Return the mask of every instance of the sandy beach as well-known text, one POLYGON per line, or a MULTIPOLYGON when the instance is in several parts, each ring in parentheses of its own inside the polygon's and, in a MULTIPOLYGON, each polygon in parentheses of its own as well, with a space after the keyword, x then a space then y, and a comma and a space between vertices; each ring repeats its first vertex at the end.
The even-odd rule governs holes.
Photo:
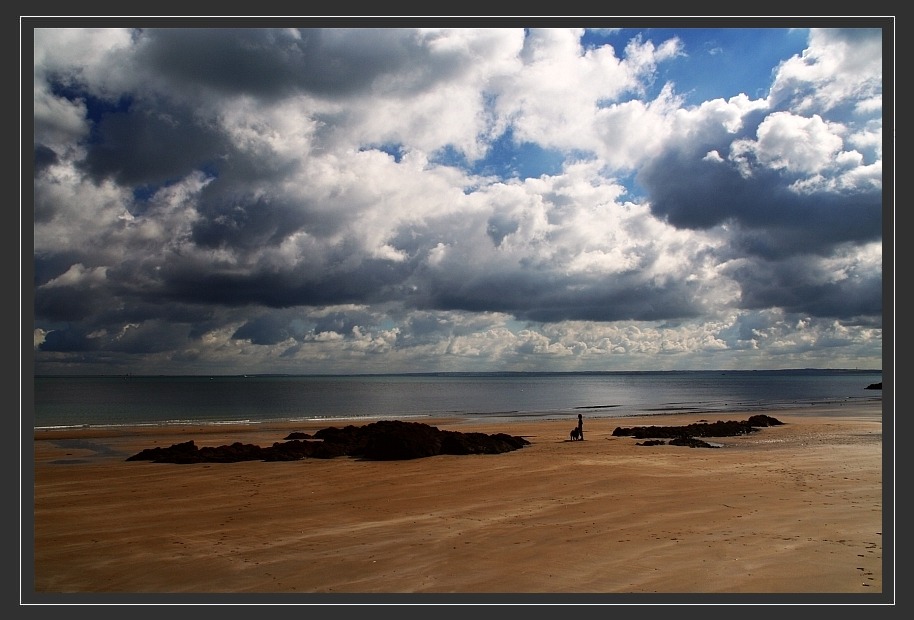
MULTIPOLYGON (((32 563, 23 566, 23 602, 276 602, 308 604, 357 602, 506 603, 846 602, 884 604, 893 602, 893 503, 884 504, 883 485, 892 483, 894 472, 883 472, 883 452, 882 403, 871 403, 764 412, 786 423, 745 436, 714 439, 723 447, 638 446, 636 439, 611 435, 616 426, 677 425, 700 421, 744 420, 753 413, 701 414, 586 420, 584 442, 567 440, 574 420, 481 424, 452 419, 422 420, 442 429, 520 435, 531 441, 526 448, 498 455, 437 456, 406 461, 376 462, 349 458, 181 465, 125 460, 146 448, 194 440, 199 447, 240 442, 268 446, 295 431, 312 432, 331 424, 309 423, 203 427, 48 430, 34 433, 34 545, 32 563)), ((28 546, 32 532, 25 529, 21 545, 28 546)))

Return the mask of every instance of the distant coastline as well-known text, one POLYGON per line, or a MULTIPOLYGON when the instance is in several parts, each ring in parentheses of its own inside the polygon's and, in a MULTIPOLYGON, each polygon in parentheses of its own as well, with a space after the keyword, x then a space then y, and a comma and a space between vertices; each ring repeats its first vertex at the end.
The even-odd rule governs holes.
POLYGON ((253 373, 230 374, 210 373, 184 374, 139 374, 135 373, 73 374, 60 373, 54 374, 35 374, 34 377, 43 379, 60 377, 69 378, 184 378, 214 377, 235 379, 246 378, 267 378, 324 377, 328 378, 343 377, 471 377, 508 377, 577 376, 596 376, 698 374, 715 373, 723 375, 761 374, 805 375, 816 374, 842 374, 846 375, 882 373, 882 369, 868 369, 796 368, 794 369, 758 369, 746 370, 742 369, 674 370, 593 370, 571 371, 447 371, 425 372, 361 373, 253 373))

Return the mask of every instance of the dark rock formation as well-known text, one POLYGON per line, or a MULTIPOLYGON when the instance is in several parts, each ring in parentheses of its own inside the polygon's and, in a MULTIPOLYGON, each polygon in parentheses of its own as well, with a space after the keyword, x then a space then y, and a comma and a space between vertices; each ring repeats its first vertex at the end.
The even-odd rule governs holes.
POLYGON ((882 390, 882 382, 878 382, 880 383, 876 383, 868 385, 865 389, 882 390))
POLYGON ((499 433, 491 435, 476 432, 466 433, 440 430, 436 427, 421 423, 394 421, 377 422, 362 426, 330 427, 317 431, 313 436, 306 433, 290 433, 284 442, 278 442, 269 447, 237 443, 227 446, 198 448, 192 440, 165 448, 150 448, 130 457, 128 461, 145 460, 162 463, 234 462, 250 460, 277 461, 299 460, 305 458, 333 458, 341 456, 357 457, 372 460, 405 460, 440 455, 496 454, 516 450, 530 444, 525 438, 499 433))
POLYGON ((693 437, 678 437, 669 441, 670 445, 681 446, 686 446, 692 448, 717 448, 721 447, 693 437))
MULTIPOLYGON (((670 439, 670 445, 686 445, 690 447, 719 447, 694 438, 699 437, 721 437, 745 435, 756 431, 761 427, 775 426, 784 424, 775 418, 765 415, 754 415, 743 421, 719 421, 712 423, 703 422, 690 424, 685 426, 646 426, 626 428, 618 427, 613 431, 612 436, 629 436, 639 439, 653 439, 661 438, 670 439)), ((637 445, 663 445, 662 441, 647 441, 637 445)))

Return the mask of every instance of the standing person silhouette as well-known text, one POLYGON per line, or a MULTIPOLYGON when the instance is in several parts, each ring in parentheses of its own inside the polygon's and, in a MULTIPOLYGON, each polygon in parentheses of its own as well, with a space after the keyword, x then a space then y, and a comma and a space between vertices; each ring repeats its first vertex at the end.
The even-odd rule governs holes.
POLYGON ((579 440, 583 440, 584 439, 583 430, 583 419, 582 414, 578 413, 578 427, 577 425, 578 432, 578 436, 579 440))

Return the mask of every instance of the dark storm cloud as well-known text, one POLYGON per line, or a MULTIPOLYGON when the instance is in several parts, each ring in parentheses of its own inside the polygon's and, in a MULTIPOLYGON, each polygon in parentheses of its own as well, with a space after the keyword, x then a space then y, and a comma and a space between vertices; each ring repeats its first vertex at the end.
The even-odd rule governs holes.
POLYGON ((106 342, 97 338, 93 339, 87 338, 86 332, 74 326, 64 329, 54 329, 46 336, 41 346, 41 351, 48 352, 68 352, 66 353, 107 350, 110 345, 106 342))
POLYGON ((195 244, 205 248, 230 247, 240 252, 278 245, 292 233, 303 229, 313 233, 314 229, 306 224, 313 218, 301 205, 269 197, 246 194, 230 196, 218 193, 214 198, 208 188, 202 192, 199 211, 200 218, 193 226, 192 238, 195 244))
POLYGON ((879 241, 881 237, 881 196, 862 195, 855 198, 847 196, 830 196, 812 204, 805 204, 796 211, 792 219, 786 212, 780 219, 776 214, 762 226, 754 228, 739 226, 733 232, 733 251, 738 254, 756 256, 769 260, 774 260, 804 254, 827 256, 846 243, 859 244, 879 241))
MULTIPOLYGON (((97 330, 87 330, 85 326, 73 325, 66 329, 59 329, 50 332, 42 346, 42 351, 75 353, 104 351, 114 355, 128 354, 132 355, 168 352, 181 347, 188 340, 189 324, 153 320, 142 324, 132 325, 115 332, 101 332, 97 330)), ((107 325, 115 324, 109 321, 107 325)))
MULTIPOLYGON (((649 193, 652 211, 676 227, 700 230, 726 225, 730 239, 729 248, 721 257, 755 259, 726 272, 741 288, 739 307, 747 309, 781 308, 787 311, 819 317, 849 320, 864 316, 879 318, 882 312, 881 272, 857 274, 853 279, 824 283, 810 278, 815 269, 810 257, 826 258, 845 248, 879 241, 882 236, 883 197, 881 188, 849 188, 840 192, 829 189, 808 192, 796 191, 789 184, 802 181, 801 175, 756 166, 747 178, 728 162, 704 157, 714 146, 705 143, 697 147, 678 148, 649 163, 639 174, 639 180, 649 193)), ((726 143, 715 146, 726 158, 726 143)))
POLYGON ((685 283, 670 282, 665 286, 647 284, 641 276, 621 274, 598 281, 591 279, 574 279, 555 274, 519 270, 514 272, 476 273, 467 278, 460 277, 448 279, 445 273, 438 274, 441 278, 430 284, 431 294, 424 302, 430 307, 446 310, 483 311, 497 311, 512 315, 520 319, 546 323, 570 320, 591 321, 605 321, 678 319, 699 316, 699 309, 694 291, 685 283))
POLYGON ((700 315, 693 291, 675 286, 667 288, 646 288, 642 285, 606 291, 598 289, 588 293, 563 296, 548 295, 537 304, 513 311, 520 318, 540 322, 554 322, 570 320, 606 322, 631 320, 638 321, 650 321, 694 318, 700 315))
POLYGON ((705 160, 703 152, 691 150, 687 152, 675 151, 649 163, 641 172, 638 179, 649 193, 652 211, 676 227, 692 229, 708 229, 723 224, 734 223, 740 230, 738 244, 742 252, 773 258, 805 253, 827 254, 837 245, 849 242, 868 242, 878 240, 882 233, 882 191, 865 190, 846 193, 822 192, 803 194, 788 189, 783 174, 761 170, 750 179, 743 178, 734 168, 720 162, 705 160))
POLYGON ((342 311, 312 313, 304 311, 300 307, 260 313, 246 320, 232 335, 232 339, 248 340, 254 344, 271 345, 291 340, 300 343, 308 339, 327 333, 334 333, 346 337, 351 336, 355 327, 375 326, 376 320, 372 314, 355 308, 342 311))
MULTIPOLYGON (((162 330, 162 342, 192 337, 216 326, 217 307, 210 304, 189 304, 163 298, 156 292, 142 289, 134 284, 134 271, 121 267, 107 271, 106 285, 79 283, 71 285, 61 284, 43 287, 35 294, 34 315, 55 328, 54 333, 60 335, 65 332, 71 335, 54 345, 49 344, 43 348, 66 345, 74 350, 95 349, 103 345, 126 351, 132 344, 141 342, 140 333, 152 340, 156 339, 155 332, 162 330), (120 332, 124 325, 133 326, 125 338, 120 332)), ((144 344, 144 348, 155 349, 154 345, 144 344)))
POLYGON ((865 324, 881 323, 882 309, 882 282, 881 273, 852 273, 847 277, 832 282, 813 277, 818 271, 804 264, 800 258, 776 262, 756 263, 733 270, 732 276, 740 283, 743 293, 740 306, 747 309, 762 309, 778 307, 790 313, 855 322, 862 317, 871 317, 871 319, 861 319, 865 324))
POLYGON ((192 171, 214 166, 231 149, 223 136, 205 126, 186 108, 174 105, 154 110, 137 100, 129 109, 105 114, 97 121, 84 163, 85 169, 98 181, 109 178, 128 185, 160 184, 182 177, 192 171))
POLYGON ((404 280, 400 265, 388 261, 367 259, 354 267, 341 270, 312 270, 306 265, 278 272, 253 270, 247 273, 221 272, 217 269, 203 270, 182 270, 164 274, 155 295, 169 300, 186 303, 213 304, 231 306, 259 305, 275 308, 285 308, 302 305, 315 306, 383 301, 386 289, 404 280))
POLYGON ((384 78, 396 76, 397 88, 422 89, 449 76, 458 65, 451 61, 430 63, 428 49, 417 42, 410 33, 396 29, 321 30, 317 29, 155 29, 143 31, 137 59, 177 86, 192 89, 211 89, 227 95, 243 94, 270 99, 302 93, 334 99, 372 91, 382 94, 389 89, 384 78))
POLYGON ((57 154, 49 147, 42 145, 36 145, 34 155, 34 171, 36 175, 40 173, 49 166, 52 165, 58 161, 57 154))
POLYGON ((252 318, 233 333, 232 338, 250 340, 253 344, 264 345, 276 344, 295 336, 289 328, 290 323, 287 317, 280 314, 270 314, 252 318))
POLYGON ((76 286, 71 287, 63 286, 41 289, 35 296, 34 309, 35 316, 45 321, 70 323, 81 321, 92 317, 109 305, 117 303, 117 299, 105 290, 97 290, 89 296, 85 287, 76 286))

